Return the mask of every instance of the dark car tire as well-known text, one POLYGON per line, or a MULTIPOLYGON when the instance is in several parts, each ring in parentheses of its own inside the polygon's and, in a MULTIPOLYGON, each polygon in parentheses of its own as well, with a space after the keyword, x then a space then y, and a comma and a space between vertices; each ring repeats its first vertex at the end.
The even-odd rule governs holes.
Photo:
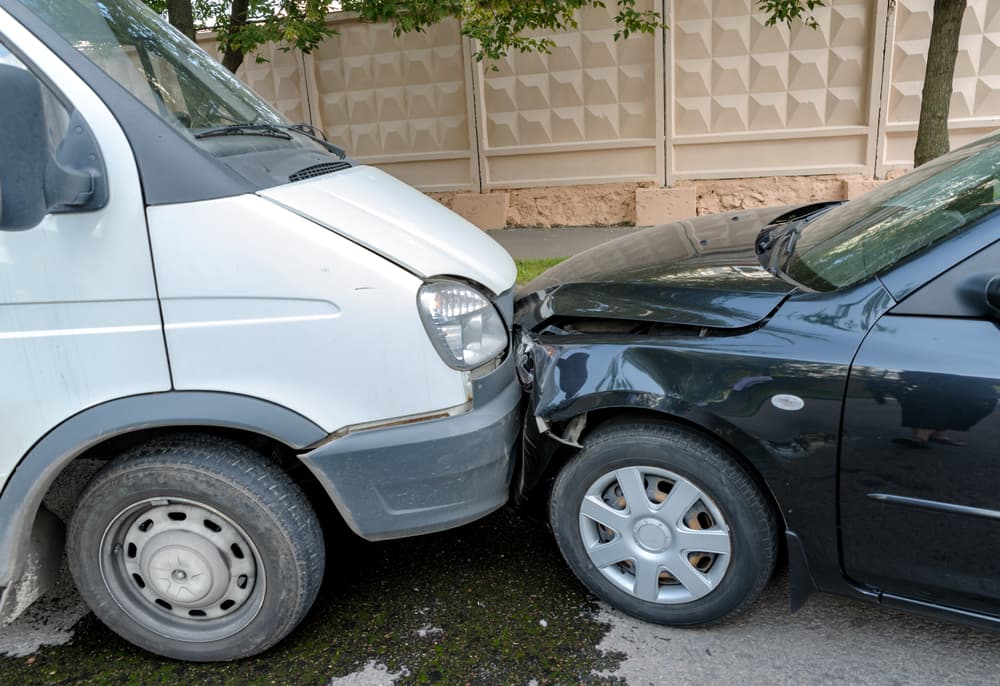
POLYGON ((598 428, 587 438, 583 449, 558 473, 550 498, 550 521, 558 546, 573 572, 592 593, 627 614, 650 622, 678 626, 694 626, 718 623, 746 609, 756 599, 773 573, 778 547, 776 516, 760 489, 742 467, 722 448, 694 431, 666 423, 618 423, 598 428), (618 529, 603 528, 580 512, 584 504, 595 516, 616 525, 618 529), (681 526, 672 522, 691 496, 699 499, 681 515, 681 526), (603 566, 599 568, 589 553, 609 544, 618 545, 596 555, 603 566), (718 548, 714 553, 688 552, 691 545, 718 548), (689 584, 680 583, 663 564, 678 572, 689 584), (622 492, 622 482, 633 481, 633 491, 622 492), (632 556, 627 561, 607 563, 626 553, 632 556), (726 545, 721 539, 728 533, 728 553, 721 552, 726 545), (677 500, 671 505, 671 495, 677 493, 677 500), (637 590, 645 588, 645 599, 637 590), (687 567, 699 574, 693 577, 687 567))
POLYGON ((302 490, 275 464, 240 443, 213 436, 185 435, 157 439, 127 451, 97 474, 83 491, 69 525, 67 554, 71 572, 82 597, 99 619, 123 638, 148 651, 171 658, 192 661, 226 661, 251 656, 273 646, 302 620, 317 595, 324 573, 324 544, 319 523, 302 490))

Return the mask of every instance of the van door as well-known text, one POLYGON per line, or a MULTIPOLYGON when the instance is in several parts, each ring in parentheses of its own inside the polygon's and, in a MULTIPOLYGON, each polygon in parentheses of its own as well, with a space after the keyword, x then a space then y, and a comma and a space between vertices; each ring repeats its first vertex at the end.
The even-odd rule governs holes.
POLYGON ((86 408, 123 396, 167 390, 171 387, 155 285, 141 187, 129 143, 105 104, 67 66, 0 8, 0 66, 4 78, 31 96, 18 100, 23 119, 0 118, 0 165, 7 165, 0 179, 0 214, 8 224, 0 233, 0 414, 0 488, 29 448, 53 427, 86 408), (47 140, 47 157, 83 154, 100 172, 98 203, 44 205, 33 220, 28 195, 38 189, 19 182, 17 169, 38 168, 38 159, 17 159, 33 146, 18 144, 26 119, 41 118, 44 126, 31 129, 47 140))

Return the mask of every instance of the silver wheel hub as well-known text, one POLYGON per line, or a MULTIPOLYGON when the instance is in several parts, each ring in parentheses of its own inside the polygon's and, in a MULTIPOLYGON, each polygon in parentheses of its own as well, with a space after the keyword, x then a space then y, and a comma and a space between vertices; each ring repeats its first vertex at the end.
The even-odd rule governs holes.
POLYGON ((579 523, 580 535, 590 561, 604 577, 625 592, 644 601, 665 604, 677 604, 695 601, 716 589, 725 576, 731 557, 731 538, 728 526, 719 508, 705 492, 691 481, 675 473, 660 468, 637 466, 618 469, 601 476, 588 489, 580 506, 579 523))
POLYGON ((265 581, 258 551, 242 528, 223 514, 205 505, 185 499, 161 499, 138 502, 118 514, 106 529, 101 546, 101 573, 114 600, 129 616, 146 628, 166 638, 196 642, 219 640, 239 632, 257 615, 263 602, 265 581))
POLYGON ((645 518, 640 520, 633 526, 633 535, 637 544, 646 551, 657 553, 665 551, 670 545, 672 541, 672 536, 668 526, 656 518, 645 518))
POLYGON ((219 602, 227 589, 231 576, 229 566, 219 550, 209 541, 195 534, 187 532, 167 531, 150 539, 143 548, 139 562, 143 578, 160 596, 171 603, 191 608, 197 608, 219 602))

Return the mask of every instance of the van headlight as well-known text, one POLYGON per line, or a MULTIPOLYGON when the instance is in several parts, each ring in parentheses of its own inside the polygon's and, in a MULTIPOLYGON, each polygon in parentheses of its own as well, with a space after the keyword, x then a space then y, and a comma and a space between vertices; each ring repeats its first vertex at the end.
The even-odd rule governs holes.
POLYGON ((423 285, 418 292, 418 307, 422 321, 434 346, 446 364, 458 370, 470 370, 480 366, 499 356, 508 346, 508 333, 504 321, 494 305, 482 294, 468 285, 453 281, 435 281, 423 285))

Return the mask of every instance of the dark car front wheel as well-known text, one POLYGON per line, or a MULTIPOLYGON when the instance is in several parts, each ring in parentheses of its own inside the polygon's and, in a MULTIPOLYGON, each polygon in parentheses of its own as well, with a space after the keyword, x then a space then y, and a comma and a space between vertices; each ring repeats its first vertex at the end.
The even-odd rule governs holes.
POLYGON ((575 574, 597 596, 630 615, 660 624, 691 626, 716 623, 743 610, 756 599, 773 572, 777 549, 777 525, 770 505, 750 476, 721 448, 693 431, 663 423, 613 424, 596 430, 576 457, 558 474, 550 500, 550 520, 559 548, 575 574))

